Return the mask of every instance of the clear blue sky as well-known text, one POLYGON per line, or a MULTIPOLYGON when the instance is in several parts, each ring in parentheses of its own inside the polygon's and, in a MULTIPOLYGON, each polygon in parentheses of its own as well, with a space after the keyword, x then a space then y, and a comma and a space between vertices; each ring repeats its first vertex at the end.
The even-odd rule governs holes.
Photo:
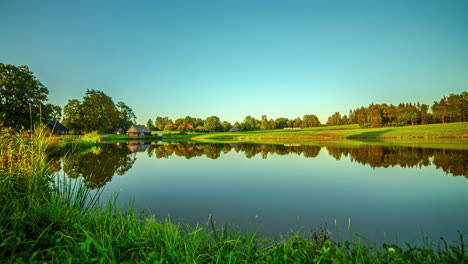
POLYGON ((345 0, 269 1, 241 0, 94 1, 46 1, 0 0, 0 62, 15 65, 27 65, 50 91, 49 102, 63 107, 69 99, 82 99, 87 88, 101 90, 117 101, 123 100, 134 110, 141 124, 156 116, 168 116, 173 119, 187 115, 204 118, 213 115, 232 122, 244 120, 245 115, 294 118, 306 114, 316 114, 323 123, 335 110, 345 114, 349 109, 374 103, 418 102, 431 104, 443 96, 468 90, 468 1, 442 0, 345 0))

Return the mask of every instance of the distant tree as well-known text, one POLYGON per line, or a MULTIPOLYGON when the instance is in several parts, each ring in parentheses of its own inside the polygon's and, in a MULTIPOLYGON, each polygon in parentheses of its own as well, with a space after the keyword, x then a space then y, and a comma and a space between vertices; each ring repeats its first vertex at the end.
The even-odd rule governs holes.
MULTIPOLYGON (((119 117, 119 125, 125 132, 132 125, 136 123, 136 117, 132 109, 122 101, 119 101, 116 105, 119 117)), ((153 125, 150 126, 153 127, 153 125)))
POLYGON ((334 126, 342 124, 341 123, 341 114, 339 112, 335 112, 332 116, 329 117, 326 124, 330 126, 334 126))
POLYGON ((224 132, 229 131, 229 129, 233 128, 232 127, 231 123, 227 121, 223 121, 222 124, 223 130, 224 132))
POLYGON ((468 110, 468 92, 464 92, 460 94, 451 94, 447 97, 445 97, 441 100, 445 100, 445 103, 447 107, 447 116, 448 122, 457 122, 466 121, 467 114, 468 110))
POLYGON ((3 121, 3 126, 17 128, 30 128, 30 105, 32 109, 32 120, 35 122, 39 122, 39 106, 47 101, 48 89, 33 75, 28 66, 18 66, 0 63, 0 121, 3 121))
POLYGON ((159 116, 155 118, 155 123, 154 127, 159 131, 161 131, 165 130, 165 127, 168 121, 168 117, 159 117, 159 116))
POLYGON ((240 126, 239 122, 236 121, 234 124, 234 127, 240 128, 240 126))
POLYGON ((184 121, 184 119, 183 118, 179 118, 175 120, 174 123, 175 126, 178 127, 181 125, 185 124, 184 121))
POLYGON ((195 131, 200 132, 204 132, 205 130, 203 126, 200 125, 196 127, 195 130, 195 131))
POLYGON ((215 116, 211 116, 206 119, 204 123, 204 128, 206 131, 213 132, 219 131, 222 127, 222 125, 219 118, 215 116))
POLYGON ((363 107, 360 108, 355 110, 354 114, 356 115, 356 120, 360 127, 366 127, 368 126, 367 119, 367 109, 363 107))
POLYGON ((342 118, 341 123, 343 125, 347 125, 349 121, 348 118, 347 114, 346 116, 345 114, 342 118))
POLYGON ((192 126, 196 125, 194 123, 194 119, 192 117, 188 116, 187 116, 183 119, 183 123, 186 124, 191 124, 192 126))
POLYGON ((384 125, 391 126, 395 126, 397 123, 396 107, 394 105, 390 105, 384 104, 382 105, 380 105, 382 116, 382 124, 384 125))
POLYGON ((379 107, 379 105, 371 104, 368 108, 368 119, 370 127, 376 128, 382 126, 382 118, 381 111, 379 107))
POLYGON ((82 133, 83 130, 85 125, 82 118, 81 107, 80 109, 81 102, 76 99, 72 99, 68 101, 68 103, 64 106, 63 113, 63 123, 72 133, 76 133, 78 134, 82 133))
POLYGON ((193 121, 192 126, 196 128, 196 127, 201 126, 203 126, 204 122, 204 120, 200 118, 193 118, 193 121))
POLYGON ((293 125, 293 127, 298 128, 302 127, 302 121, 300 117, 298 117, 294 120, 293 125))
POLYGON ((43 107, 42 114, 43 119, 48 120, 55 120, 60 121, 62 117, 62 109, 60 106, 51 104, 47 104, 43 107))
POLYGON ((422 125, 432 123, 432 115, 428 112, 429 108, 429 105, 425 104, 422 104, 420 107, 420 114, 421 120, 420 120, 422 125))
POLYGON ((259 129, 260 125, 259 126, 259 121, 253 117, 249 115, 247 116, 246 116, 244 120, 241 124, 241 129, 245 131, 250 131, 259 129))
POLYGON ((349 110, 349 113, 348 118, 349 116, 348 124, 357 124, 357 118, 356 114, 354 110, 349 110))
POLYGON ((268 129, 276 129, 276 124, 274 120, 272 119, 269 120, 268 129))
POLYGON ((104 92, 96 90, 87 90, 86 94, 80 106, 81 117, 85 126, 84 128, 85 132, 95 131, 104 132, 109 132, 114 130, 119 122, 119 113, 111 97, 107 96, 104 92))
POLYGON ((312 114, 313 115, 304 115, 302 125, 302 127, 306 128, 309 127, 316 127, 320 126, 320 122, 317 116, 312 114))
POLYGON ((147 127, 150 131, 154 131, 155 129, 153 122, 151 119, 148 119, 147 123, 146 127, 147 125, 147 127))
POLYGON ((175 126, 173 121, 170 119, 169 119, 164 127, 164 130, 169 131, 175 131, 177 127, 175 126))
POLYGON ((260 124, 260 128, 261 130, 265 130, 269 129, 269 124, 268 119, 266 115, 262 115, 261 123, 260 124))
POLYGON ((276 128, 278 129, 282 129, 286 127, 288 127, 288 121, 290 121, 286 118, 280 117, 282 118, 278 118, 275 120, 276 128))

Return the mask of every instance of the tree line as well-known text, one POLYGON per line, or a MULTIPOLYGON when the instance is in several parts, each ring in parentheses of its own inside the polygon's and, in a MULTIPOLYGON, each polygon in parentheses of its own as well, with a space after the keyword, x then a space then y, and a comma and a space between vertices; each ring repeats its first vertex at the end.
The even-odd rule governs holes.
POLYGON ((445 96, 438 101, 435 101, 432 106, 426 104, 414 103, 401 103, 397 106, 390 104, 371 104, 367 107, 362 107, 349 111, 348 115, 341 116, 340 112, 336 112, 328 118, 326 125, 337 125, 358 124, 362 127, 401 126, 412 125, 418 125, 442 123, 463 122, 468 121, 468 93, 464 91, 460 94, 451 94, 447 97, 445 96))
MULTIPOLYGON (((120 127, 124 131, 136 122, 136 117, 131 108, 123 102, 114 103, 113 99, 101 91, 93 90, 87 90, 82 102, 76 99, 69 100, 63 109, 63 120, 61 106, 46 103, 49 91, 34 75, 27 66, 17 66, 0 63, 0 123, 7 127, 18 128, 30 128, 33 121, 48 120, 61 120, 74 133, 84 133, 92 131, 111 132, 120 127)), ((418 103, 402 103, 398 105, 378 104, 372 104, 352 110, 346 115, 341 115, 338 111, 329 117, 325 125, 339 125, 358 124, 362 127, 398 126, 458 122, 466 122, 468 118, 468 92, 463 92, 459 94, 452 94, 437 101, 432 106, 418 103)), ((205 119, 187 116, 173 120, 167 117, 158 116, 153 120, 147 120, 147 126, 150 130, 212 132, 228 131, 233 127, 246 131, 291 128, 306 128, 323 126, 316 115, 308 114, 301 117, 290 119, 283 117, 273 119, 263 115, 258 119, 250 115, 246 116, 243 121, 232 124, 227 121, 222 121, 218 116, 212 116, 205 119)))
POLYGON ((272 118, 268 119, 267 115, 262 115, 261 119, 257 119, 248 114, 242 122, 236 122, 233 124, 227 121, 221 121, 219 117, 215 116, 211 116, 206 119, 195 117, 186 116, 186 117, 173 120, 167 117, 157 116, 154 120, 150 119, 147 122, 147 127, 152 130, 165 131, 185 131, 208 132, 219 132, 228 131, 234 127, 241 129, 244 131, 263 130, 274 129, 281 129, 289 127, 294 128, 298 128, 317 127, 322 125, 316 115, 305 115, 302 119, 298 117, 294 119, 289 119, 284 117, 273 119, 272 118), (187 125, 191 125, 188 128, 187 125))
MULTIPOLYGON (((468 92, 463 92, 460 94, 451 94, 447 97, 445 96, 431 106, 426 104, 414 103, 400 103, 399 105, 387 104, 371 104, 367 107, 362 107, 349 111, 349 114, 341 115, 338 111, 329 117, 325 125, 329 126, 357 124, 361 127, 372 127, 418 125, 442 123, 463 122, 468 122, 468 92)), ((174 120, 164 117, 157 116, 154 120, 148 120, 147 127, 152 130, 165 131, 185 131, 208 132, 218 132, 227 131, 233 127, 236 127, 246 131, 276 129, 293 128, 306 128, 323 126, 316 115, 312 114, 308 114, 294 119, 290 119, 282 117, 274 119, 269 118, 263 114, 260 120, 248 114, 242 122, 236 122, 232 124, 226 121, 221 122, 219 117, 213 116, 206 119, 190 117, 180 118, 174 120), (187 128, 188 123, 191 127, 187 128)))

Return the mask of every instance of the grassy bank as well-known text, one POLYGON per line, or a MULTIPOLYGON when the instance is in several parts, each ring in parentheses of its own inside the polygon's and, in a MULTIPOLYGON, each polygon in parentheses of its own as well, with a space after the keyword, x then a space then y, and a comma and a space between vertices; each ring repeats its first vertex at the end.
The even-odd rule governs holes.
POLYGON ((357 125, 335 126, 326 127, 308 128, 291 130, 287 129, 238 132, 212 133, 191 137, 196 140, 202 140, 231 139, 237 141, 250 141, 250 142, 271 140, 272 141, 281 140, 285 141, 289 140, 308 141, 333 140, 352 139, 390 139, 439 138, 455 138, 464 139, 468 138, 468 123, 452 123, 448 124, 438 124, 398 127, 370 128, 361 128, 357 125))
POLYGON ((468 258, 462 235, 458 244, 447 245, 442 239, 432 243, 423 243, 421 247, 407 245, 404 249, 394 245, 377 245, 357 235, 353 241, 331 241, 326 230, 304 235, 295 233, 276 239, 257 237, 255 233, 241 232, 231 227, 218 227, 213 219, 209 219, 205 225, 188 226, 175 223, 168 219, 157 220, 153 217, 136 214, 132 208, 124 210, 116 206, 116 197, 106 204, 98 205, 99 193, 93 194, 86 190, 83 185, 65 179, 57 180, 57 176, 49 173, 47 161, 46 150, 51 142, 47 135, 38 131, 34 134, 12 133, 2 128, 0 136, 0 259, 2 263, 409 263, 461 263, 468 261, 468 258))
POLYGON ((330 143, 337 142, 343 143, 347 140, 346 144, 359 144, 359 141, 364 141, 368 143, 375 143, 398 144, 409 145, 406 143, 417 144, 423 146, 436 144, 440 146, 450 144, 454 146, 467 143, 468 137, 468 123, 451 123, 447 124, 438 124, 398 127, 370 128, 361 128, 357 125, 332 126, 300 129, 284 129, 230 132, 201 133, 199 132, 180 133, 175 131, 154 131, 152 137, 130 137, 126 135, 119 135, 105 134, 105 142, 127 142, 131 140, 142 140, 151 141, 160 140, 167 141, 178 140, 200 142, 225 143, 248 143, 271 144, 320 144, 320 142, 325 142, 330 143), (154 136, 161 132, 163 136, 154 136))

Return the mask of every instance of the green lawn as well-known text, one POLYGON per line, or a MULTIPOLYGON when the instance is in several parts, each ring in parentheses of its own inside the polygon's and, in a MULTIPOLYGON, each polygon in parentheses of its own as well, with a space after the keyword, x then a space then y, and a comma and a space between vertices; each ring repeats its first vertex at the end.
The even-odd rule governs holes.
POLYGON ((267 130, 240 132, 211 133, 198 136, 191 138, 199 140, 226 138, 231 138, 239 141, 254 141, 277 140, 329 140, 352 139, 374 139, 397 138, 403 139, 416 138, 468 138, 468 123, 452 123, 450 124, 442 124, 424 125, 400 127, 366 128, 361 128, 357 125, 335 126, 325 127, 309 128, 294 130, 281 129, 273 130, 267 130))
POLYGON ((325 145, 335 144, 355 146, 363 144, 384 144, 441 148, 446 147, 460 149, 468 149, 468 123, 461 123, 422 125, 401 127, 361 128, 357 125, 332 126, 300 129, 294 130, 283 129, 250 131, 240 132, 224 132, 208 133, 192 132, 182 135, 175 131, 153 131, 151 137, 137 138, 128 137, 127 135, 116 135, 110 134, 106 135, 104 141, 109 142, 124 142, 130 140, 161 140, 168 141, 177 140, 201 142, 224 143, 239 143, 284 144, 325 145), (163 133, 163 137, 155 137, 156 133, 163 133))

